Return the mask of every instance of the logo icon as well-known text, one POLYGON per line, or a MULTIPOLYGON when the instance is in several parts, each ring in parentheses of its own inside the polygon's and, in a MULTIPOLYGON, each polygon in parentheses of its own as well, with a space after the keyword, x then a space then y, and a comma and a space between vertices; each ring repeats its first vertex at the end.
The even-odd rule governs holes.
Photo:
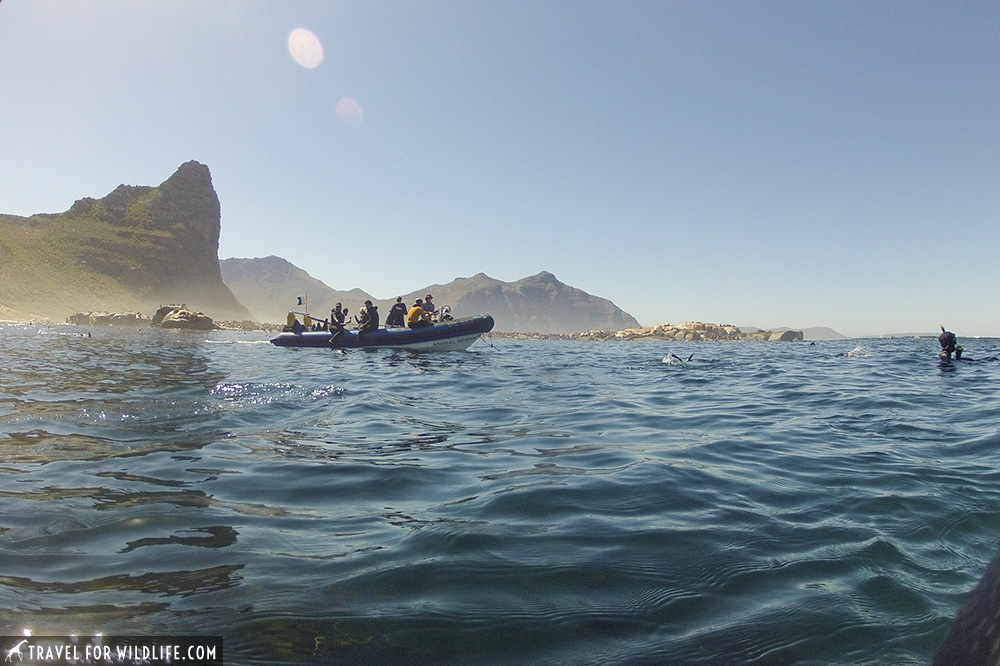
POLYGON ((14 647, 7 651, 5 662, 12 662, 12 656, 16 654, 21 662, 23 659, 23 655, 21 649, 29 640, 25 639, 17 643, 14 647))

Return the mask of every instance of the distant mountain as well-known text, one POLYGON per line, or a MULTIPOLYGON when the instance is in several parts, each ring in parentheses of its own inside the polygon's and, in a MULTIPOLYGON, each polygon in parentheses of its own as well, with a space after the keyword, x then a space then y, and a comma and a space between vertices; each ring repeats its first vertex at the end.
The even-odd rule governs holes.
MULTIPOLYGON (((450 305, 455 318, 484 313, 492 314, 499 332, 568 333, 599 329, 620 329, 638 326, 638 322, 611 302, 563 284, 550 273, 543 272, 512 283, 502 282, 481 273, 469 278, 459 278, 445 285, 435 284, 401 295, 408 306, 431 293, 437 306, 450 305)), ((362 290, 338 291, 311 277, 307 272, 280 258, 271 256, 264 258, 223 260, 220 264, 224 282, 261 322, 283 322, 289 309, 297 309, 297 297, 308 295, 310 312, 319 318, 324 316, 339 301, 354 314, 366 298, 377 304, 383 320, 396 298, 377 299, 362 290)))
POLYGON ((217 319, 245 319, 251 316, 222 281, 218 260, 220 206, 207 166, 192 161, 180 166, 173 175, 157 187, 121 185, 102 199, 86 198, 77 200, 67 212, 52 214, 37 214, 27 218, 0 214, 0 311, 14 318, 46 317, 60 319, 75 312, 100 311, 153 313, 161 304, 184 303, 217 319))
POLYGON ((273 323, 284 323, 289 310, 304 311, 307 304, 311 313, 321 318, 339 302, 350 309, 352 314, 356 313, 359 306, 369 299, 375 301, 374 297, 359 289, 340 291, 333 289, 284 259, 276 256, 269 256, 264 258, 229 258, 219 262, 223 281, 236 296, 251 312, 257 321, 273 323), (308 298, 307 303, 300 306, 296 305, 298 297, 308 298))
POLYGON ((432 294, 437 305, 451 305, 456 318, 487 312, 495 318, 497 330, 506 332, 567 333, 607 329, 618 330, 639 326, 636 319, 609 300, 595 296, 560 282, 552 273, 544 272, 510 283, 500 281, 481 273, 468 278, 459 278, 445 285, 433 285, 406 295, 403 299, 410 303, 416 298, 432 294))

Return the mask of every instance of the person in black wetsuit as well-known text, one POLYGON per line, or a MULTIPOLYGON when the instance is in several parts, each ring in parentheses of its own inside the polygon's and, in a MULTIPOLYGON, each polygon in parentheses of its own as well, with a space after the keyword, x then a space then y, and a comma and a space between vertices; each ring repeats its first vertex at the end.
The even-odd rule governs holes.
POLYGON ((397 297, 396 301, 392 306, 385 322, 387 327, 391 326, 396 327, 404 327, 406 324, 406 317, 408 310, 407 306, 403 302, 401 297, 397 297))
POLYGON ((953 352, 955 354, 955 360, 960 359, 962 354, 962 348, 957 345, 957 340, 954 333, 946 330, 941 324, 941 333, 938 339, 942 349, 940 353, 941 358, 945 358, 950 359, 953 352))
POLYGON ((379 326, 379 316, 377 308, 370 300, 366 300, 365 305, 361 312, 361 316, 358 320, 359 328, 359 335, 370 331, 377 330, 379 326))
POLYGON ((329 329, 333 334, 330 339, 337 338, 345 329, 345 323, 348 312, 347 308, 342 308, 342 303, 337 303, 335 309, 331 310, 329 325, 329 329))

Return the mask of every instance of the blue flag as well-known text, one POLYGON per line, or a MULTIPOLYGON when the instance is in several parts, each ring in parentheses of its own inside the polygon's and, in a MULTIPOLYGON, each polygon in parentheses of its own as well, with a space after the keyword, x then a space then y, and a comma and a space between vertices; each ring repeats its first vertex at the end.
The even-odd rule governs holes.
MULTIPOLYGON (((301 306, 302 304, 302 297, 297 297, 298 301, 298 305, 301 306)), ((0 0, 1 1, 3 0, 0 0)))

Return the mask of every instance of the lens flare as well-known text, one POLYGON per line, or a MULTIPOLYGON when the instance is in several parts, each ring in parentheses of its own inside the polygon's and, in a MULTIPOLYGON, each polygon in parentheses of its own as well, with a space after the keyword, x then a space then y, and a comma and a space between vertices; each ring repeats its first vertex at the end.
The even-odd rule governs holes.
POLYGON ((324 56, 322 44, 317 36, 309 30, 302 28, 297 28, 290 33, 288 40, 289 51, 296 63, 305 68, 312 69, 318 66, 322 61, 324 56))
POLYGON ((339 101, 336 106, 336 113, 337 117, 343 124, 356 127, 362 123, 363 119, 363 113, 361 107, 355 100, 348 98, 344 98, 339 101))

